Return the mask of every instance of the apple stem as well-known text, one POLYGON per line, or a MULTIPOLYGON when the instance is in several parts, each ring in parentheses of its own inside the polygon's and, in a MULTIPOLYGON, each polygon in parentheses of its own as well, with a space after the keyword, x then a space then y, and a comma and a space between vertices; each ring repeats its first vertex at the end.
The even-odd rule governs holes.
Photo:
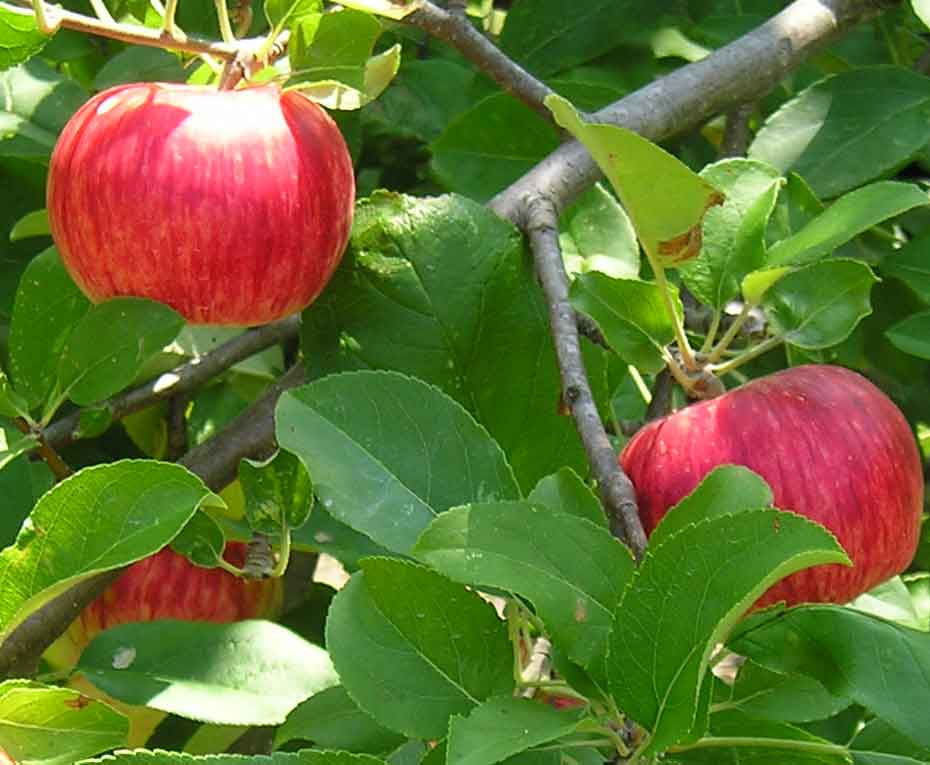
POLYGON ((672 323, 676 340, 683 363, 688 371, 696 371, 701 367, 696 361, 682 322, 682 318, 676 310, 669 291, 669 284, 665 275, 664 267, 647 250, 647 256, 653 268, 655 278, 668 314, 672 323))
POLYGON ((711 364, 718 362, 749 317, 755 305, 748 301, 743 304, 742 309, 726 332, 717 344, 708 353, 707 362, 711 364))
POLYGON ((675 380, 685 391, 689 396, 693 385, 693 381, 677 362, 671 353, 663 348, 663 357, 668 368, 675 380))
POLYGON ((722 364, 709 366, 708 369, 717 375, 722 375, 730 372, 750 361, 764 354, 783 343, 785 339, 783 335, 778 335, 769 338, 748 350, 722 364))
POLYGON ((719 329, 722 318, 722 312, 718 307, 713 313, 710 325, 707 331, 704 342, 700 350, 701 353, 706 354, 710 352, 719 329))

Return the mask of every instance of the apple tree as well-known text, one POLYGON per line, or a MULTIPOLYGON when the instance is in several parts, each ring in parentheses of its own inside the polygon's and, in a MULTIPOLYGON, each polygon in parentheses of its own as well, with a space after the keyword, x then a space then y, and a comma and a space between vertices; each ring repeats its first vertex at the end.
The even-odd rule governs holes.
POLYGON ((930 2, 882 0, 214 0, 0 0, 0 495, 0 762, 41 764, 578 765, 629 763, 930 764, 930 539, 922 528, 930 420, 930 2))

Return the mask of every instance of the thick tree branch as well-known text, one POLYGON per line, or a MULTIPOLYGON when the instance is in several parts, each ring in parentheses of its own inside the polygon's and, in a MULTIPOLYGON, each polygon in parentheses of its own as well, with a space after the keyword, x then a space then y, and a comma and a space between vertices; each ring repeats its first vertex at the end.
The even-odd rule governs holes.
MULTIPOLYGON (((149 382, 104 401, 101 405, 109 410, 114 420, 120 419, 134 412, 145 408, 163 399, 190 394, 216 376, 242 361, 297 334, 300 324, 300 317, 295 315, 286 319, 248 331, 221 345, 212 351, 185 363, 149 382)), ((44 440, 52 447, 59 448, 68 444, 80 437, 79 425, 81 412, 76 411, 54 422, 43 432, 44 440)))
MULTIPOLYGON (((239 460, 244 457, 260 458, 271 453, 275 447, 273 411, 279 397, 284 391, 301 383, 304 376, 302 365, 297 365, 290 370, 213 440, 189 452, 180 462, 204 480, 211 489, 218 490, 230 482, 235 475, 239 460)), ((0 678, 28 676, 34 672, 40 656, 66 628, 68 624, 118 576, 122 568, 95 576, 76 585, 34 613, 14 631, 0 647, 0 678)))
MULTIPOLYGON (((888 0, 797 0, 786 9, 761 26, 702 60, 679 69, 592 115, 597 122, 624 126, 656 142, 683 132, 738 104, 757 99, 814 51, 836 38, 842 31, 892 5, 888 0)), ((489 206, 501 216, 520 225, 528 210, 527 200, 541 194, 563 207, 599 178, 600 172, 588 153, 577 141, 561 146, 520 179, 489 202, 489 206)))
POLYGON ((550 323, 560 371, 564 400, 569 406, 599 489, 604 507, 610 519, 612 533, 629 543, 637 559, 642 558, 646 545, 646 537, 637 512, 634 489, 629 479, 619 468, 616 454, 604 428, 588 380, 581 352, 576 315, 569 302, 569 281, 564 269, 558 238, 558 210, 550 200, 538 195, 527 204, 526 227, 537 271, 549 308, 550 323))
POLYGON ((505 55, 486 37, 476 29, 464 14, 442 9, 427 0, 416 10, 404 18, 404 22, 416 27, 454 47, 505 90, 538 112, 548 121, 552 121, 552 116, 543 104, 545 97, 554 91, 505 55))

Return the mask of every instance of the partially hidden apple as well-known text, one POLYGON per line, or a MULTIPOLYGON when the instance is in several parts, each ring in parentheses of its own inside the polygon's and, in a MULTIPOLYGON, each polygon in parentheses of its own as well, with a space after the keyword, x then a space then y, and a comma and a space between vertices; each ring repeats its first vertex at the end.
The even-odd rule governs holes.
POLYGON ((790 605, 805 602, 846 602, 905 569, 913 558, 919 538, 924 486, 921 461, 911 429, 898 408, 872 383, 848 369, 827 365, 807 365, 788 369, 750 382, 713 399, 702 401, 649 424, 637 433, 622 452, 620 463, 636 488, 640 515, 647 533, 651 533, 667 510, 691 492, 714 467, 727 464, 744 465, 762 476, 771 486, 776 507, 798 513, 825 526, 837 537, 855 566, 825 565, 799 571, 771 587, 756 604, 757 608, 783 600, 790 605))
POLYGON ((76 112, 60 135, 50 161, 47 202, 51 232, 67 270, 94 303, 118 296, 144 297, 170 305, 192 323, 246 326, 270 322, 306 307, 322 290, 340 261, 351 227, 355 189, 351 158, 339 129, 323 109, 297 92, 283 92, 274 84, 228 91, 186 84, 139 83, 117 86, 95 95, 76 112))
MULTIPOLYGON (((198 567, 183 556, 166 547, 154 555, 130 565, 111 586, 86 607, 43 656, 55 669, 69 669, 75 666, 84 648, 103 630, 123 623, 173 619, 223 623, 255 618, 272 618, 280 612, 283 598, 283 582, 279 578, 262 581, 247 581, 221 569, 198 567)), ((98 690, 82 675, 78 674, 69 679, 69 686, 93 698, 102 699, 126 715, 130 719, 129 746, 142 746, 165 716, 163 712, 154 709, 127 705, 98 690)), ((229 542, 224 552, 224 559, 240 567, 244 562, 247 547, 243 542, 229 542)))

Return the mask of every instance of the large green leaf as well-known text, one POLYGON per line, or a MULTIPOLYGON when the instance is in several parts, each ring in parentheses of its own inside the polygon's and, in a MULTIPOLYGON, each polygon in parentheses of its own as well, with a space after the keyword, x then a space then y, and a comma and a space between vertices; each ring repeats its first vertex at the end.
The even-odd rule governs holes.
POLYGON ((874 183, 844 195, 794 235, 777 243, 770 248, 765 258, 767 266, 802 265, 812 263, 831 253, 842 245, 881 222, 920 206, 930 205, 930 196, 916 185, 890 181, 874 183))
POLYGON ((344 687, 362 709, 383 725, 416 738, 437 739, 445 736, 451 715, 464 714, 489 697, 510 692, 512 685, 512 656, 505 627, 492 608, 476 594, 420 566, 396 560, 369 558, 362 562, 363 573, 355 574, 332 602, 327 622, 326 642, 344 687))
POLYGON ((24 64, 4 72, 0 72, 0 92, 5 96, 0 102, 0 157, 6 156, 45 160, 50 154, 59 132, 73 113, 87 99, 87 93, 75 80, 63 77, 39 59, 34 58, 24 64))
POLYGON ((144 705, 196 720, 231 725, 271 725, 283 723, 288 713, 301 701, 338 682, 327 652, 272 621, 252 620, 223 624, 170 620, 125 624, 103 631, 84 650, 76 668, 93 684, 115 698, 130 704, 144 705))
POLYGON ((423 533, 412 554, 453 579, 467 584, 508 590, 525 597, 533 603, 556 643, 577 663, 587 665, 604 658, 611 617, 633 572, 633 560, 628 550, 603 527, 576 516, 523 502, 472 505, 454 509, 437 518, 423 533))
POLYGON ((71 765, 78 760, 95 755, 125 744, 130 722, 122 715, 104 703, 84 697, 76 690, 47 686, 23 680, 9 680, 0 685, 0 749, 19 763, 41 763, 45 765, 71 765))
POLYGON ((25 61, 42 49, 49 38, 38 29, 34 16, 27 12, 16 12, 12 8, 0 6, 0 70, 4 70, 21 63, 25 61))
MULTIPOLYGON (((674 328, 657 284, 633 279, 613 279, 597 272, 579 275, 573 282, 570 289, 570 297, 573 307, 591 317, 598 325, 613 350, 625 361, 646 372, 657 372, 665 366, 661 350, 675 339, 674 328)), ((670 298, 680 316, 684 313, 676 292, 670 298)))
POLYGON ((625 211, 610 192, 599 183, 580 196, 561 217, 560 243, 567 271, 571 274, 596 271, 615 278, 637 278, 640 271, 640 253, 635 231, 625 211))
POLYGON ((705 304, 719 310, 739 294, 740 284, 745 275, 765 264, 764 232, 780 187, 780 173, 775 168, 757 161, 742 159, 727 159, 706 167, 701 173, 701 177, 710 182, 726 196, 725 204, 709 209, 704 219, 702 252, 699 257, 684 265, 681 271, 682 278, 689 290, 705 304))
POLYGON ((906 283, 925 302, 930 303, 930 235, 924 234, 912 239, 899 250, 883 260, 878 267, 883 276, 891 276, 899 279, 906 283))
POLYGON ((905 163, 930 140, 930 79, 906 68, 884 67, 858 67, 820 81, 801 93, 768 118, 748 150, 751 157, 767 161, 784 172, 794 170, 805 178, 819 196, 826 198, 837 196, 866 182, 888 174, 905 163))
POLYGON ((776 671, 807 674, 817 680, 833 694, 851 699, 862 705, 923 748, 930 748, 930 731, 926 724, 925 710, 930 707, 930 685, 926 682, 930 671, 930 637, 927 633, 892 624, 870 615, 837 606, 817 605, 788 611, 775 615, 762 614, 745 624, 732 644, 733 649, 776 671))
POLYGON ((508 757, 549 742, 573 732, 577 724, 577 714, 561 711, 533 700, 508 697, 494 697, 471 711, 466 717, 454 716, 450 723, 446 764, 451 765, 495 765, 508 757))
POLYGON ((14 305, 9 338, 10 369, 15 389, 33 406, 44 403, 56 384, 59 361, 68 338, 74 328, 91 308, 91 304, 70 278, 61 262, 56 249, 52 247, 42 252, 30 262, 21 278, 14 305))
POLYGON ((508 94, 499 93, 489 96, 451 121, 440 136, 432 143, 432 168, 445 188, 479 201, 486 201, 516 180, 559 145, 558 132, 530 108, 508 94))
POLYGON ((644 250, 653 258, 669 265, 678 265, 696 257, 700 251, 703 220, 708 209, 723 202, 725 198, 715 187, 688 168, 681 160, 634 132, 617 126, 584 122, 571 104, 559 96, 549 95, 545 102, 559 125, 566 129, 585 146, 613 186, 629 216, 644 250))
POLYGON ((562 0, 521 0, 507 13, 507 20, 501 35, 501 45, 505 52, 538 76, 546 76, 598 57, 623 43, 634 39, 644 31, 659 25, 662 16, 673 4, 664 0, 574 0, 569 9, 562 0))
POLYGON ((783 335, 787 342, 804 349, 825 348, 836 344, 848 337, 860 320, 872 312, 869 296, 873 285, 878 281, 869 267, 859 261, 833 259, 791 272, 766 291, 763 301, 767 316, 774 330, 783 335))
POLYGON ((32 612, 70 586, 95 574, 123 566, 155 553, 172 539, 202 504, 207 503, 222 506, 222 500, 208 490, 200 479, 176 464, 127 460, 83 469, 57 485, 42 497, 23 526, 14 544, 0 552, 0 589, 5 594, 0 603, 0 639, 4 638, 32 612))
POLYGON ((930 311, 923 311, 912 315, 894 324, 885 331, 885 335, 892 344, 906 353, 925 359, 930 359, 930 311))
POLYGON ((395 552, 407 553, 424 527, 437 515, 451 507, 475 501, 518 498, 519 488, 500 448, 461 406, 437 389, 415 379, 388 372, 356 372, 330 376, 283 395, 276 410, 277 438, 282 447, 298 455, 313 476, 315 492, 331 515, 395 552))
POLYGON ((611 692, 620 707, 651 732, 642 746, 643 752, 660 752, 684 739, 694 724, 696 708, 710 655, 740 617, 769 586, 795 571, 822 563, 849 563, 834 537, 821 527, 797 515, 768 509, 709 519, 684 529, 648 551, 614 616, 607 666, 611 692), (776 523, 780 533, 771 533, 776 523))
MULTIPOLYGON (((465 406, 502 446, 525 492, 541 478, 567 464, 582 475, 588 470, 585 456, 571 419, 559 415, 557 405, 561 386, 543 300, 517 230, 472 201, 452 196, 421 200, 381 193, 358 206, 352 248, 328 288, 304 315, 303 348, 310 378, 345 369, 394 369, 434 384, 465 406)), ((606 381, 597 374, 605 365, 603 351, 588 345, 585 360, 596 393, 606 397, 606 381)))

